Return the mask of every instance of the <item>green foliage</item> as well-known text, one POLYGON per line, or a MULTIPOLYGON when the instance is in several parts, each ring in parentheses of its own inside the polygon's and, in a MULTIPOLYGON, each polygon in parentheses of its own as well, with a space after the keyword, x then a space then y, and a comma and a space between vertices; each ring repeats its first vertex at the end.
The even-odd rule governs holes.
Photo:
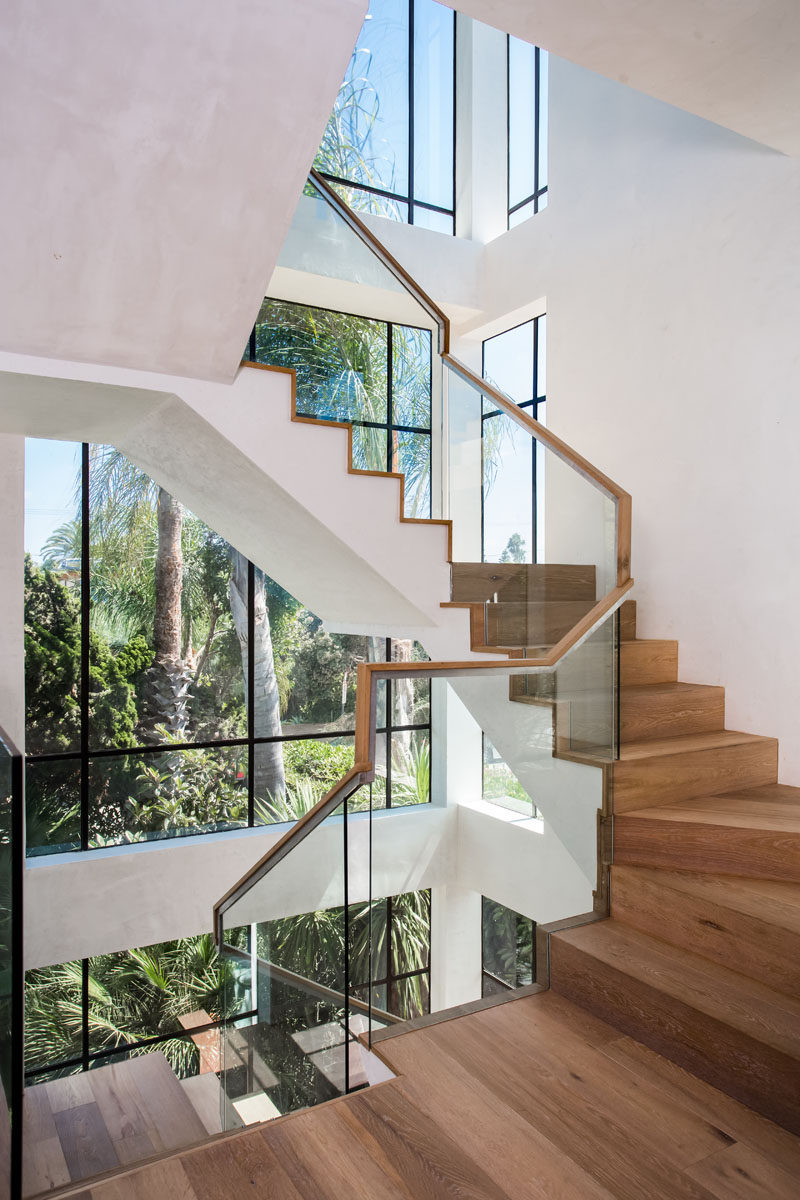
MULTIPOLYGON (((249 1002, 249 996, 243 993, 231 961, 219 957, 210 935, 203 935, 91 959, 89 965, 89 1029, 91 1050, 109 1049, 127 1042, 179 1031, 178 1016, 202 1009, 216 1020, 242 1010, 249 1002)), ((25 998, 25 1058, 30 1067, 80 1056, 82 1044, 81 963, 73 962, 27 972, 25 998)), ((160 1046, 179 1075, 191 1074, 197 1063, 197 1050, 190 1038, 174 1038, 160 1046)))
POLYGON ((483 898, 483 958, 486 969, 512 987, 523 986, 532 982, 534 962, 534 938, 535 922, 492 900, 483 898))
POLYGON ((116 657, 116 663, 121 676, 128 681, 132 681, 144 671, 152 663, 153 652, 145 637, 141 635, 135 635, 121 648, 116 657))
POLYGON ((78 602, 52 571, 34 565, 30 557, 26 555, 24 565, 25 605, 24 612, 26 710, 26 743, 29 751, 52 752, 77 748, 80 732, 79 678, 80 674, 80 611, 78 602))
POLYGON ((508 563, 524 563, 526 560, 526 543, 524 538, 519 533, 515 533, 510 536, 506 546, 501 554, 499 558, 499 562, 508 563))

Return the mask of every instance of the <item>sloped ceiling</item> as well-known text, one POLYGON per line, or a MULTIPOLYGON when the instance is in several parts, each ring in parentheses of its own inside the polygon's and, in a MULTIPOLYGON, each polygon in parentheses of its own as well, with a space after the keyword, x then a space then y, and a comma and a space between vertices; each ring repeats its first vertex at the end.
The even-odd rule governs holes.
POLYGON ((232 379, 366 12, 367 0, 48 0, 6 0, 0 8, 0 86, 4 117, 0 130, 1 196, 0 252, 0 349, 219 380, 232 379))
POLYGON ((791 155, 800 154, 800 3, 796 0, 458 0, 442 2, 481 21, 529 41, 571 61, 791 155))

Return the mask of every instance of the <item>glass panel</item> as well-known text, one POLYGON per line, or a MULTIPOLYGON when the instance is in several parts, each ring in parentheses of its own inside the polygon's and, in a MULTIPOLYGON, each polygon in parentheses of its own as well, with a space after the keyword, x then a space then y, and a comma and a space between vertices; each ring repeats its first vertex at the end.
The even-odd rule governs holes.
POLYGON ((430 734, 425 731, 393 732, 391 743, 391 807, 395 808, 409 805, 426 804, 430 802, 431 757, 430 734))
POLYGON ((22 1080, 18 1078, 14 1052, 14 1043, 18 1036, 17 1019, 21 1017, 23 964, 15 955, 15 947, 23 943, 17 937, 22 925, 21 895, 16 894, 14 876, 24 852, 20 836, 22 825, 22 760, 0 729, 0 1196, 5 1200, 11 1196, 10 1185, 21 1147, 20 1110, 22 1080))
POLYGON ((391 949, 391 962, 393 974, 399 975, 426 969, 430 966, 431 897, 429 890, 399 894, 391 899, 390 913, 391 949))
POLYGON ((533 45, 514 37, 509 37, 508 52, 508 68, 509 208, 535 192, 535 95, 536 75, 535 64, 536 50, 533 45))
POLYGON ((483 457, 484 470, 483 519, 484 548, 483 556, 484 562, 517 561, 531 561, 533 510, 533 442, 530 434, 509 416, 499 414, 484 420, 483 457))
POLYGON ((348 205, 353 211, 382 217, 402 223, 408 223, 409 206, 407 202, 392 197, 374 193, 355 186, 344 185, 336 181, 329 181, 332 188, 348 205))
POLYGON ((404 195, 408 194, 409 125, 408 96, 409 50, 408 0, 381 0, 380 5, 373 1, 370 12, 363 26, 315 161, 317 170, 404 195))
MULTIPOLYGON (((430 679, 400 678, 392 682, 392 722, 394 726, 416 725, 430 722, 430 679)), ((391 661, 396 662, 413 662, 428 661, 428 656, 420 644, 409 640, 393 639, 392 644, 391 661)))
POLYGON ((387 431, 385 427, 375 427, 354 425, 352 433, 352 464, 355 469, 370 471, 385 472, 389 469, 389 452, 387 444, 387 431))
MULTIPOLYGON (((539 102, 540 106, 539 135, 539 186, 540 190, 548 186, 549 120, 549 56, 546 50, 540 50, 539 61, 539 102)), ((545 208, 547 204, 547 195, 539 197, 539 209, 545 208)))
POLYGON ((386 327, 384 323, 330 310, 265 299, 256 323, 256 361, 295 369, 297 373, 297 411, 303 414, 335 420, 358 420, 387 422, 387 360, 386 327))
POLYGON ((514 211, 509 214, 509 229, 512 229, 531 217, 536 213, 535 201, 531 200, 514 211))
POLYGON ((431 429, 431 335, 430 331, 394 324, 392 331, 393 368, 392 375, 392 422, 397 425, 412 426, 418 429, 431 429))
POLYGON ((350 1069, 355 1080, 360 1069, 360 1047, 351 1041, 344 1025, 345 943, 343 852, 343 816, 332 816, 322 822, 225 914, 225 928, 254 925, 253 956, 230 947, 228 932, 224 935, 226 957, 250 972, 255 1015, 226 1028, 222 1041, 222 1082, 226 1096, 239 1121, 250 1123, 326 1100, 344 1091, 350 1069))
POLYGON ((247 747, 159 751, 145 755, 125 755, 96 758, 90 764, 89 789, 89 823, 90 845, 96 847, 228 829, 247 825, 247 747))
POLYGON ((80 745, 81 567, 81 444, 28 438, 25 445, 25 640, 26 752, 32 754, 77 750, 80 745))
POLYGON ((411 518, 429 518, 431 511, 431 439, 429 434, 422 434, 394 431, 392 435, 393 441, 393 468, 404 475, 404 516, 411 518))
POLYGON ((452 215, 427 209, 417 203, 413 209, 414 225, 426 229, 452 236, 455 231, 455 221, 452 215))
MULTIPOLYGON (((547 314, 542 314, 538 319, 537 354, 537 398, 546 396, 547 392, 547 314)), ((541 411, 536 418, 543 422, 541 411)))
POLYGON ((333 739, 307 739, 256 745, 254 757, 254 784, 256 823, 263 824, 296 820, 311 808, 352 768, 354 761, 354 738, 348 737, 333 739))
POLYGON ((243 660, 247 660, 248 561, 113 447, 90 446, 90 561, 91 615, 89 737, 90 750, 247 736, 243 660), (177 576, 162 565, 170 561, 181 564, 177 576), (238 602, 232 611, 231 594, 238 602))
POLYGON ((483 744, 483 798, 494 804, 527 817, 537 817, 541 815, 530 795, 525 791, 517 778, 484 733, 483 744))
POLYGON ((482 931, 483 995, 501 994, 505 990, 526 986, 533 982, 536 974, 535 959, 535 922, 492 900, 482 897, 482 931))
MULTIPOLYGON (((485 341, 483 347, 484 376, 518 404, 522 404, 533 399, 534 364, 533 360, 534 346, 533 330, 534 322, 529 321, 485 341)), ((484 398, 485 413, 497 410, 490 398, 484 398)))
MULTIPOLYGON (((64 1061, 82 1057, 82 964, 79 960, 25 972, 25 1065, 27 1070, 40 1067, 60 1064, 64 1061)), ((42 1082, 45 1077, 36 1075, 29 1078, 32 1083, 42 1082)))
POLYGON ((28 759, 25 768, 26 839, 29 855, 48 854, 80 849, 80 815, 81 771, 79 762, 71 760, 64 762, 39 762, 28 759))
MULTIPOLYGON (((429 0, 415 0, 414 12, 414 198, 453 210, 454 100, 453 78, 455 17, 451 10, 429 0)), ((419 211, 415 208, 415 224, 419 211)), ((452 227, 443 232, 452 232, 452 227)))

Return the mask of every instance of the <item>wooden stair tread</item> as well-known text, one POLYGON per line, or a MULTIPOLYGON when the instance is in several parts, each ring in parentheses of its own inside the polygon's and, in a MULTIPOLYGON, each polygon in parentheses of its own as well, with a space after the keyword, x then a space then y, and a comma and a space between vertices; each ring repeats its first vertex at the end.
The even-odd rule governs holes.
POLYGON ((722 730, 708 733, 688 734, 670 738, 649 738, 621 744, 619 761, 629 762, 651 758, 691 752, 724 748, 728 746, 775 742, 776 739, 737 731, 722 730))
POLYGON ((800 935, 800 887, 792 883, 762 879, 744 879, 733 876, 624 865, 612 868, 614 872, 636 872, 654 885, 679 891, 696 898, 780 925, 800 935))
POLYGON ((643 819, 657 821, 690 823, 713 826, 726 826, 738 828, 767 829, 800 833, 800 789, 786 789, 798 794, 784 800, 775 797, 775 787, 769 786, 735 793, 728 792, 673 804, 631 810, 619 819, 643 819))
POLYGON ((776 992, 760 983, 701 957, 609 919, 558 933, 552 937, 562 941, 688 1006, 800 1062, 800 1001, 776 992))

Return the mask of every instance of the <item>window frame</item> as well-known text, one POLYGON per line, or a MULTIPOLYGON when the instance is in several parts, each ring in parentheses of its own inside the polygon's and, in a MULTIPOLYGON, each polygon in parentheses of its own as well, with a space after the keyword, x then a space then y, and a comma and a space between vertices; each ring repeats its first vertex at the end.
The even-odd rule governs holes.
POLYGON ((533 159, 534 177, 534 191, 523 198, 512 203, 511 190, 511 162, 512 158, 511 129, 511 35, 507 33, 506 42, 506 133, 507 167, 506 177, 507 185, 507 230, 513 229, 512 217, 527 206, 533 203, 533 216, 546 207, 549 188, 548 181, 540 186, 543 159, 542 142, 542 54, 548 53, 537 46, 533 46, 534 52, 534 151, 533 159))
POLYGON ((407 0, 408 8, 408 155, 407 168, 408 188, 406 194, 345 178, 318 167, 319 174, 330 184, 375 196, 405 206, 407 215, 400 223, 414 225, 414 210, 418 208, 452 219, 452 236, 456 234, 456 202, 457 180, 456 165, 457 143, 457 47, 458 13, 453 9, 452 136, 452 207, 445 207, 415 198, 415 8, 416 0, 407 0))

